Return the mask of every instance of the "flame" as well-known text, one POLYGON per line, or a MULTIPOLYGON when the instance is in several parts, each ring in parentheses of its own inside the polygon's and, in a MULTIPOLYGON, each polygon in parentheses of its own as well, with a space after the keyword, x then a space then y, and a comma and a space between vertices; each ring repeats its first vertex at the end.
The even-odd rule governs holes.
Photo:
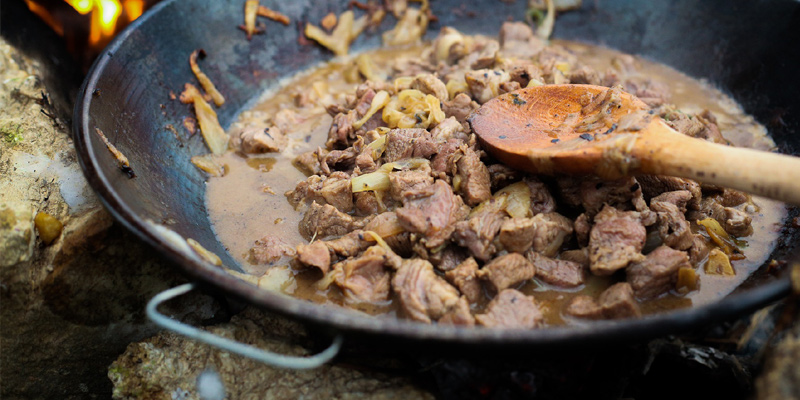
POLYGON ((94 5, 92 10, 89 40, 90 45, 97 45, 111 38, 115 34, 117 20, 122 11, 121 3, 117 0, 93 0, 94 5))
POLYGON ((92 11, 93 7, 93 0, 64 0, 69 4, 77 11, 82 15, 87 14, 92 11))

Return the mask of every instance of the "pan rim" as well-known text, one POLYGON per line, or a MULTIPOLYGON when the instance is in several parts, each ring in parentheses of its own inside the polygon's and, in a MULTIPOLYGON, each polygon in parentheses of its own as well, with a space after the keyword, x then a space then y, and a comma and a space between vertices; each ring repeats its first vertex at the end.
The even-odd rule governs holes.
POLYGON ((100 163, 92 146, 90 107, 95 86, 113 54, 126 43, 128 37, 158 13, 179 3, 175 0, 166 0, 153 7, 119 34, 95 61, 80 88, 73 116, 73 134, 79 162, 90 185, 114 219, 165 256, 193 279, 220 290, 225 293, 245 300, 261 308, 289 316, 307 323, 340 332, 388 336, 395 338, 466 345, 471 344, 511 346, 558 346, 583 342, 606 343, 634 340, 638 341, 697 328, 737 317, 765 306, 789 294, 791 290, 791 282, 785 276, 739 293, 733 293, 716 302, 668 312, 650 315, 637 319, 614 321, 597 321, 586 325, 554 327, 535 330, 511 330, 424 324, 411 321, 370 316, 345 309, 320 305, 260 289, 197 258, 189 257, 172 243, 163 240, 146 220, 135 213, 122 196, 114 190, 107 174, 110 168, 100 163))

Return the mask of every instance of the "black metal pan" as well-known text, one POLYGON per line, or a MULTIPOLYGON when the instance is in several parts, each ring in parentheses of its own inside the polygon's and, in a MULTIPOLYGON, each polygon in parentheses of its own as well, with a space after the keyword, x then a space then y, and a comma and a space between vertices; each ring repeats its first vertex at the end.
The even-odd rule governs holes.
MULTIPOLYGON (((348 1, 261 1, 293 19, 293 26, 270 25, 268 32, 248 42, 237 27, 243 21, 243 1, 166 0, 156 6, 117 37, 95 63, 83 85, 74 114, 74 137, 82 165, 90 183, 116 218, 198 282, 248 302, 336 332, 365 335, 382 341, 403 340, 443 345, 540 349, 644 339, 694 328, 746 313, 785 296, 791 290, 786 268, 762 268, 731 295, 714 304, 630 320, 592 324, 590 328, 571 327, 525 331, 458 328, 375 318, 345 310, 336 310, 258 289, 195 257, 177 237, 192 237, 235 269, 238 265, 216 238, 206 213, 203 176, 188 160, 207 151, 199 136, 178 141, 172 129, 180 131, 183 117, 191 114, 187 107, 170 98, 170 92, 179 93, 184 83, 194 80, 186 60, 193 50, 202 48, 212 56, 204 61, 204 69, 221 78, 214 81, 228 101, 217 113, 225 128, 265 90, 275 86, 278 80, 331 58, 331 54, 316 45, 298 45, 299 21, 318 21, 330 11, 340 12, 346 9, 348 1), (123 173, 94 130, 98 127, 128 159, 137 176, 133 180, 123 173)), ((748 112, 766 125, 784 153, 800 148, 800 76, 795 69, 800 60, 800 3, 792 0, 759 1, 693 0, 662 2, 614 0, 586 0, 581 9, 558 17, 554 37, 597 43, 666 63, 692 76, 707 79, 740 101, 748 112)), ((525 18, 526 0, 464 2, 455 0, 432 0, 433 11, 440 19, 428 29, 428 38, 433 37, 441 26, 451 25, 464 32, 495 35, 502 21, 525 18)), ((796 257, 799 232, 787 226, 772 258, 785 261, 796 257)), ((380 46, 379 35, 365 34, 354 43, 354 51, 380 46)), ((389 17, 382 28, 387 29, 394 22, 389 17)))

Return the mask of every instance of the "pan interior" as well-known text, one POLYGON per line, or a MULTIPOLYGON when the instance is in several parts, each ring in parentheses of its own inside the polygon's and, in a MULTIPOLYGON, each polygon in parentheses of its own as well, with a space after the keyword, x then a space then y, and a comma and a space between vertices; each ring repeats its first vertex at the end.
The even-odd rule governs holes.
MULTIPOLYGON (((188 137, 183 125, 191 110, 170 97, 193 79, 187 61, 189 53, 202 47, 209 55, 203 68, 224 79, 215 83, 228 100, 218 112, 220 122, 226 128, 265 91, 276 87, 281 79, 330 58, 329 54, 315 46, 299 45, 296 27, 274 28, 248 42, 237 28, 243 18, 240 4, 194 0, 162 2, 120 35, 96 62, 82 89, 74 120, 79 156, 90 182, 116 218, 168 256, 192 276, 256 304, 314 322, 342 329, 456 341, 549 341, 581 335, 598 338, 611 331, 621 334, 617 338, 663 333, 704 323, 701 318, 726 318, 777 298, 789 288, 786 280, 777 279, 774 268, 763 267, 740 288, 739 294, 712 306, 629 323, 600 325, 592 332, 494 332, 437 328, 399 322, 373 321, 343 311, 337 312, 257 290, 197 258, 179 239, 190 237, 221 257, 224 265, 238 265, 218 240, 208 219, 204 196, 204 177, 188 159, 207 150, 199 137, 188 137), (130 161, 137 177, 131 180, 117 169, 116 162, 94 132, 99 128, 130 161)), ((630 4, 626 1, 584 2, 582 9, 559 16, 554 37, 601 44, 668 64, 694 77, 703 78, 730 94, 767 127, 781 149, 791 153, 800 143, 795 131, 800 124, 800 100, 790 89, 800 87, 800 78, 789 66, 800 62, 800 49, 779 44, 798 37, 798 2, 773 0, 769 7, 742 1, 733 8, 723 1, 630 4)), ((427 39, 434 37, 439 26, 451 25, 465 33, 495 35, 494 30, 507 18, 524 19, 525 2, 477 2, 463 6, 459 1, 436 1, 431 5, 440 22, 428 29, 427 39)), ((299 2, 268 4, 296 21, 317 21, 330 11, 346 10, 346 1, 299 2)), ((791 259, 798 233, 787 229, 771 259, 791 259)), ((380 46, 380 35, 363 35, 354 43, 353 52, 380 46)), ((393 21, 387 18, 380 30, 388 29, 393 21)))

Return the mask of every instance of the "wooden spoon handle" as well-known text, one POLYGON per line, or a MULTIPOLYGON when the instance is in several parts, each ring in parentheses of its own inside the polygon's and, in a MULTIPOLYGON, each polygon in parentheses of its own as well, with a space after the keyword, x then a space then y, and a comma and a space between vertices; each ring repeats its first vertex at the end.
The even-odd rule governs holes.
POLYGON ((800 158, 763 151, 722 145, 686 136, 673 130, 660 120, 656 120, 642 131, 632 150, 633 156, 641 161, 640 172, 647 174, 677 176, 739 190, 749 193, 790 203, 800 206, 800 158))

